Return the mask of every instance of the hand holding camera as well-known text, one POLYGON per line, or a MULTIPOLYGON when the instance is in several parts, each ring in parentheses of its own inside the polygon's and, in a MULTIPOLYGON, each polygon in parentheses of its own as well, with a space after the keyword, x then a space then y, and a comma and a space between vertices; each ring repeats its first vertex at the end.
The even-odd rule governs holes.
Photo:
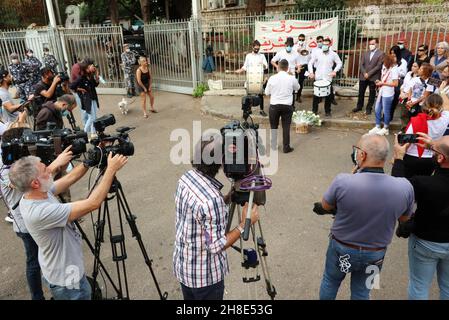
POLYGON ((73 157, 73 153, 70 149, 72 148, 72 145, 70 145, 60 154, 58 156, 53 162, 52 165, 55 166, 56 170, 60 170, 62 168, 67 166, 72 159, 73 157))
POLYGON ((129 158, 120 154, 116 154, 113 156, 111 151, 108 156, 108 160, 107 161, 108 165, 107 166, 107 170, 109 170, 113 171, 114 174, 120 170, 127 162, 129 158))

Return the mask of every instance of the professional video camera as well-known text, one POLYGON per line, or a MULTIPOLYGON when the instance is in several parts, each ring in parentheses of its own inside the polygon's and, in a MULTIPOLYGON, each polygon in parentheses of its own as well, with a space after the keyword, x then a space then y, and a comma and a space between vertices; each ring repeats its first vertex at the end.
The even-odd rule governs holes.
POLYGON ((252 107, 256 107, 260 105, 261 103, 261 98, 257 95, 247 95, 243 97, 242 98, 242 105, 243 117, 246 122, 248 118, 252 113, 252 107))
POLYGON ((65 82, 70 80, 70 78, 67 72, 60 72, 56 74, 60 77, 61 81, 61 82, 65 82))
POLYGON ((94 126, 98 134, 98 138, 91 141, 94 147, 88 151, 87 156, 90 167, 99 166, 104 169, 107 165, 107 158, 110 151, 113 155, 120 154, 126 156, 132 156, 134 153, 134 145, 130 141, 128 132, 136 128, 124 127, 120 127, 115 130, 119 133, 115 135, 108 135, 104 134, 104 130, 109 126, 115 124, 115 118, 112 114, 108 114, 99 118, 94 122, 94 126))
POLYGON ((54 129, 38 131, 32 131, 31 129, 27 129, 20 138, 2 144, 2 160, 4 165, 10 165, 21 158, 33 154, 41 158, 41 161, 47 165, 54 161, 55 158, 65 149, 70 146, 74 156, 78 156, 86 152, 87 134, 82 131, 73 131, 69 129, 54 129))

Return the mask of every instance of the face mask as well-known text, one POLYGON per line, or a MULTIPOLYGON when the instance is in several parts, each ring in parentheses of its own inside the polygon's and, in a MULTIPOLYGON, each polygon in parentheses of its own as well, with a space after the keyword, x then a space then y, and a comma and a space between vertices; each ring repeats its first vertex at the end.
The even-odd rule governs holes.
POLYGON ((28 53, 27 56, 31 58, 32 56, 33 58, 33 54, 32 53, 28 53))
POLYGON ((63 117, 66 117, 70 115, 68 114, 70 114, 68 110, 63 110, 61 113, 63 117))
POLYGON ((374 51, 376 49, 376 45, 369 45, 369 47, 370 51, 374 51))
POLYGON ((12 62, 14 64, 18 64, 19 62, 19 60, 17 59, 13 59, 12 62))
POLYGON ((318 48, 322 48, 323 46, 323 44, 321 43, 319 43, 317 44, 318 48))
POLYGON ((298 43, 299 45, 303 45, 304 44, 304 40, 299 40, 298 43))
POLYGON ((398 46, 401 50, 404 49, 404 44, 399 44, 398 46))
POLYGON ((286 50, 289 54, 292 50, 292 47, 291 46, 288 46, 287 45, 286 50))
POLYGON ((357 159, 357 152, 356 150, 358 149, 354 149, 351 154, 351 159, 354 165, 357 166, 358 166, 357 159))
POLYGON ((259 48, 255 48, 254 47, 253 52, 257 54, 258 53, 260 49, 259 48))
POLYGON ((322 45, 322 49, 324 53, 325 52, 329 51, 329 46, 327 45, 322 45))
POLYGON ((129 52, 130 52, 130 49, 127 49, 124 51, 129 52))
POLYGON ((45 192, 45 193, 49 192, 54 183, 54 180, 52 176, 51 176, 46 180, 44 180, 40 178, 38 178, 38 182, 39 181, 41 185, 40 190, 41 192, 45 192))

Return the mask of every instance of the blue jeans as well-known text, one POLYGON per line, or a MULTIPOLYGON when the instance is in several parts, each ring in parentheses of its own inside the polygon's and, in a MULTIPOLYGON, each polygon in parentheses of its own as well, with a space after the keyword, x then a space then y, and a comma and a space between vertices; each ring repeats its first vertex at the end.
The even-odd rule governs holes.
POLYGON ((26 274, 28 285, 32 300, 41 300, 45 299, 42 288, 41 275, 41 271, 38 259, 38 247, 34 240, 29 233, 16 233, 22 240, 24 244, 26 256, 26 274))
POLYGON ((394 97, 395 96, 390 96, 392 97, 378 97, 376 104, 375 109, 376 127, 381 125, 382 116, 382 112, 383 112, 384 122, 384 126, 388 127, 391 120, 391 110, 394 97))
POLYGON ((347 273, 351 273, 351 300, 368 300, 372 283, 374 279, 373 275, 378 275, 381 269, 386 250, 372 251, 359 250, 348 247, 341 244, 335 240, 331 238, 328 248, 326 257, 325 268, 320 289, 320 300, 335 300, 340 286, 347 273))
POLYGON ((410 300, 421 300, 428 299, 429 291, 435 272, 437 275, 437 279, 440 290, 440 300, 449 300, 449 243, 437 243, 423 240, 412 234, 409 239, 409 277, 408 296, 410 300))
POLYGON ((62 286, 55 285, 51 284, 44 278, 43 279, 45 283, 50 290, 55 301, 56 300, 91 300, 91 287, 85 275, 81 279, 79 283, 74 285, 73 288, 62 286))
POLYGON ((96 101, 93 100, 92 103, 91 108, 91 112, 87 113, 85 110, 81 109, 81 115, 82 121, 84 125, 84 131, 87 133, 96 133, 93 123, 96 119, 96 115, 98 106, 96 101))
POLYGON ((210 286, 205 287, 201 288, 190 288, 186 286, 181 283, 182 292, 183 294, 184 300, 223 300, 224 290, 224 280, 210 286))

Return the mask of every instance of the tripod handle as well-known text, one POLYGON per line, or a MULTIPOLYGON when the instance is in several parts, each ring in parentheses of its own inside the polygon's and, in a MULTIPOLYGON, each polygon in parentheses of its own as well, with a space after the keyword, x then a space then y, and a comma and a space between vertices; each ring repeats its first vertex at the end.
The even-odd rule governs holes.
POLYGON ((243 240, 246 241, 249 239, 249 236, 251 224, 251 215, 254 197, 254 192, 253 190, 255 186, 255 182, 253 179, 251 186, 252 190, 250 192, 248 207, 248 209, 246 213, 244 230, 243 235, 243 240))

